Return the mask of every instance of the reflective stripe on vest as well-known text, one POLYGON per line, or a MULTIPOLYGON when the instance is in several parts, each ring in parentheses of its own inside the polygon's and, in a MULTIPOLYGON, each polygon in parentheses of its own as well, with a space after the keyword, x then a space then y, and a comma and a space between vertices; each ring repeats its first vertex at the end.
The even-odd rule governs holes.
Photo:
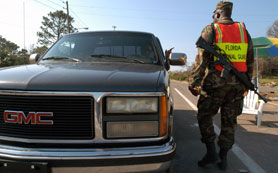
MULTIPOLYGON (((243 23, 235 23, 227 25, 223 24, 215 23, 214 25, 216 36, 216 44, 219 48, 225 52, 236 69, 241 72, 246 72, 247 70, 246 61, 248 48, 248 44, 247 33, 243 23)), ((223 67, 224 66, 219 65, 215 65, 215 68, 220 71, 222 71, 223 67)), ((218 58, 214 57, 214 61, 218 60, 216 59, 218 58)))

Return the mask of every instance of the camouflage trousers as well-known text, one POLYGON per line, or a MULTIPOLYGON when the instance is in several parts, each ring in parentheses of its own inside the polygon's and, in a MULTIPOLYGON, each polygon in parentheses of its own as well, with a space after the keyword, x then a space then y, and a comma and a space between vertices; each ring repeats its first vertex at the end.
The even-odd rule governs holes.
POLYGON ((214 115, 216 114, 220 108, 221 116, 221 132, 218 139, 218 144, 220 148, 231 149, 234 142, 234 137, 237 124, 237 116, 242 113, 243 103, 243 94, 245 90, 241 84, 236 85, 226 85, 223 87, 211 90, 206 92, 206 94, 201 94, 198 103, 197 108, 198 106, 198 112, 197 117, 201 135, 201 141, 204 143, 214 142, 216 135, 214 131, 213 120, 214 115))

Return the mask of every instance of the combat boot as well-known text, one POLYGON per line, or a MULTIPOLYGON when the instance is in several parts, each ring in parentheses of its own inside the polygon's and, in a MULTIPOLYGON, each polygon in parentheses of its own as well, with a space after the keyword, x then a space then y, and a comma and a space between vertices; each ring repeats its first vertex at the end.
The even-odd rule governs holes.
POLYGON ((204 167, 209 164, 213 164, 217 162, 218 158, 217 151, 216 153, 216 148, 214 142, 210 143, 206 143, 207 152, 203 158, 201 159, 203 160, 198 161, 198 166, 203 167, 204 167))
POLYGON ((228 149, 222 149, 221 147, 219 154, 219 156, 221 160, 222 161, 218 163, 218 167, 222 170, 226 170, 227 168, 227 157, 228 149))

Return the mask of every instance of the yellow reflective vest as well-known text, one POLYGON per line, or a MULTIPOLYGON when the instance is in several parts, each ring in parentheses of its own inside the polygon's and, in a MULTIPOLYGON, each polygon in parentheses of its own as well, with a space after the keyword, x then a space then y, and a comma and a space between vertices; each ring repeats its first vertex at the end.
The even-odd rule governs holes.
MULTIPOLYGON (((220 49, 226 53, 229 59, 237 70, 241 72, 247 72, 246 57, 247 59, 248 44, 247 31, 246 31, 244 23, 238 23, 236 22, 232 24, 224 24, 216 23, 214 24, 215 34, 216 38, 215 39, 216 44, 220 49)), ((215 65, 215 68, 221 72, 223 68, 222 65, 215 65)), ((217 59, 215 56, 214 58, 215 62, 217 59)))

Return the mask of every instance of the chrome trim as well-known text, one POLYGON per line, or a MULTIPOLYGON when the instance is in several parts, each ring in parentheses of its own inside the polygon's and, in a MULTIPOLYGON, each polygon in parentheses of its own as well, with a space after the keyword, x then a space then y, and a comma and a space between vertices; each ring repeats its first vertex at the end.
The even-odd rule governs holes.
POLYGON ((166 161, 168 162, 150 163, 143 164, 127 165, 116 165, 105 166, 107 165, 101 166, 89 166, 91 165, 84 167, 52 167, 51 169, 51 173, 62 173, 71 172, 76 173, 74 172, 83 173, 93 172, 110 173, 116 172, 119 173, 132 173, 155 172, 166 172, 170 166, 171 166, 173 161, 166 161))
POLYGON ((98 159, 111 159, 134 158, 147 157, 160 156, 164 156, 173 153, 176 149, 176 144, 171 137, 170 141, 164 144, 155 146, 130 147, 122 148, 90 148, 83 149, 83 148, 66 149, 62 148, 57 148, 53 149, 49 148, 33 148, 13 147, 4 145, 0 145, 0 157, 8 159, 32 160, 78 160, 91 159, 89 160, 98 159))
POLYGON ((28 91, 10 90, 0 90, 0 94, 11 95, 28 95, 53 96, 53 95, 58 96, 91 96, 95 98, 102 99, 103 97, 110 96, 151 96, 163 96, 166 94, 162 92, 108 92, 110 93, 106 92, 61 92, 43 91, 28 91))
POLYGON ((163 92, 109 92, 111 93, 103 92, 61 92, 39 91, 28 91, 6 90, 0 90, 0 95, 18 95, 29 96, 27 95, 34 96, 88 96, 94 98, 94 115, 95 113, 94 120, 94 126, 95 130, 94 131, 95 135, 94 139, 88 140, 64 140, 66 139, 61 140, 53 139, 55 140, 45 139, 31 139, 12 137, 0 136, 0 140, 14 141, 18 142, 33 143, 51 143, 68 144, 73 143, 77 144, 110 143, 118 143, 129 142, 133 143, 140 142, 146 142, 144 141, 152 142, 168 138, 167 135, 163 137, 146 138, 128 139, 105 139, 103 133, 102 128, 103 130, 102 123, 102 101, 104 97, 111 96, 163 96, 166 94, 163 92))

